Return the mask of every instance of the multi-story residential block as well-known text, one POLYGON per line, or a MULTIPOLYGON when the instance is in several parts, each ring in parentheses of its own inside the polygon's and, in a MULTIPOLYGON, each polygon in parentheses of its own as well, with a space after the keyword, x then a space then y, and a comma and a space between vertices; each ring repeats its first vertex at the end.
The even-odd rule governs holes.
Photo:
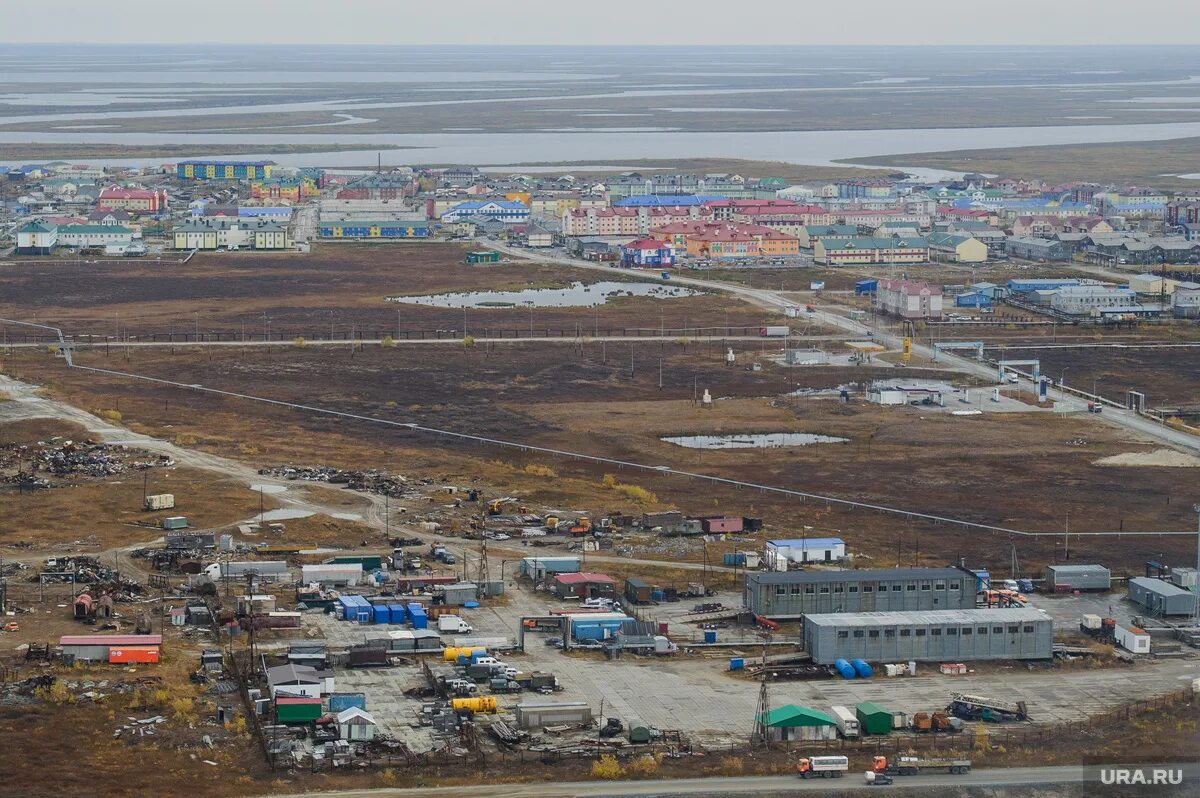
POLYGON ((530 214, 529 206, 521 202, 509 200, 474 200, 457 204, 441 216, 442 221, 452 223, 472 217, 479 217, 497 220, 507 224, 523 224, 528 222, 530 214))
POLYGON ((822 238, 815 242, 813 248, 815 262, 830 265, 895 264, 923 263, 929 261, 929 248, 924 238, 887 237, 883 238, 865 237, 822 238))
POLYGON ((878 281, 876 298, 878 310, 907 319, 940 319, 943 314, 943 296, 941 288, 926 283, 899 279, 891 279, 878 281))
POLYGON ((120 210, 141 214, 152 214, 166 209, 168 205, 168 197, 165 191, 152 189, 140 189, 113 187, 101 189, 96 204, 97 209, 105 211, 120 210))
POLYGON ((217 160, 186 160, 176 163, 176 176, 180 179, 211 180, 253 180, 271 178, 274 165, 272 161, 217 160))
POLYGON ((262 250, 276 250, 289 249, 292 245, 287 225, 270 219, 255 219, 220 217, 188 220, 176 225, 172 232, 173 248, 181 250, 251 249, 262 250))

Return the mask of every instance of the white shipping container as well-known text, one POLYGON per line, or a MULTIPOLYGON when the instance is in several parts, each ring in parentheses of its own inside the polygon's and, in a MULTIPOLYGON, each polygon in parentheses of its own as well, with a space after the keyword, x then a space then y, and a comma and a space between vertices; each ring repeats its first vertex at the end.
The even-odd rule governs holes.
POLYGON ((346 563, 344 564, 333 564, 303 565, 301 580, 304 584, 319 583, 330 585, 344 585, 351 586, 359 584, 363 576, 363 571, 361 563, 346 563))
POLYGON ((171 509, 175 507, 175 499, 173 494, 157 494, 145 496, 144 504, 144 508, 149 511, 171 509))
POLYGON ((860 725, 856 714, 844 706, 836 705, 831 707, 830 715, 836 720, 838 730, 842 737, 847 738, 856 738, 860 736, 861 732, 860 725))
POLYGON ((1118 645, 1135 654, 1150 654, 1151 636, 1143 630, 1135 628, 1128 628, 1117 625, 1115 629, 1115 638, 1118 645))

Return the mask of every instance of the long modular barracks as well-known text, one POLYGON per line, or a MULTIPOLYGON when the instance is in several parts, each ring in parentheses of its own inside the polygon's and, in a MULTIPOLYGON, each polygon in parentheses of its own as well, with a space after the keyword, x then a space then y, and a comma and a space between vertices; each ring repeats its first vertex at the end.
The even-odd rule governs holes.
POLYGON ((1043 611, 1030 608, 1005 608, 918 612, 888 612, 806 615, 803 632, 804 647, 816 664, 829 665, 840 659, 862 659, 873 662, 914 661, 952 661, 1023 659, 1048 659, 1052 658, 1053 638, 1052 620, 1043 611))
POLYGON ((959 568, 909 568, 818 571, 760 572, 747 574, 744 591, 746 606, 757 615, 776 620, 797 619, 810 614, 832 613, 971 609, 975 608, 976 578, 974 574, 959 568))

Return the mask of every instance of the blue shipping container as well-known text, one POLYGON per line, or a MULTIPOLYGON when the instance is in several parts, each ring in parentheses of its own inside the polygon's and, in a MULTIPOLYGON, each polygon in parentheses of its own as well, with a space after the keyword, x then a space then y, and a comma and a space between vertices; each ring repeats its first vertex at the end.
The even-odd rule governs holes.
POLYGON ((371 609, 373 617, 373 622, 377 624, 388 624, 390 617, 388 606, 383 604, 371 605, 371 609))
POLYGON ((717 642, 717 635, 716 631, 709 630, 704 632, 704 642, 709 644, 717 642))
POLYGON ((337 713, 352 707, 356 707, 366 711, 366 698, 364 693, 336 693, 330 695, 329 702, 329 711, 332 713, 337 713))
POLYGON ((412 627, 414 630, 419 629, 424 629, 428 628, 428 617, 424 610, 419 608, 414 609, 411 605, 409 611, 412 627))
POLYGON ((406 622, 406 614, 404 606, 400 604, 392 604, 388 606, 390 619, 390 623, 395 624, 401 624, 406 622))
POLYGON ((744 669, 744 658, 740 657, 735 658, 730 658, 729 669, 735 671, 744 669))

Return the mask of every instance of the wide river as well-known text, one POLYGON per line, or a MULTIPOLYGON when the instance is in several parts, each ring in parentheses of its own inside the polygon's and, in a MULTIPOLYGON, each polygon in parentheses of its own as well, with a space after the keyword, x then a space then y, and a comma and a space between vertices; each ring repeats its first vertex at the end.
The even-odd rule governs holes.
MULTIPOLYGON (((1200 122, 1114 125, 1059 125, 1015 127, 739 132, 603 132, 599 131, 490 133, 363 134, 349 132, 292 134, 65 131, 61 132, 0 132, 0 143, 53 143, 151 145, 263 145, 262 151, 238 156, 268 158, 285 165, 359 166, 376 163, 376 146, 398 146, 412 149, 379 151, 384 164, 394 165, 455 163, 506 164, 687 158, 731 158, 830 166, 835 160, 923 152, 1113 142, 1165 140, 1200 136, 1200 122), (362 150, 321 153, 292 154, 272 152, 270 147, 282 144, 357 146, 362 150)), ((115 163, 154 164, 164 161, 160 158, 110 159, 115 163)))

